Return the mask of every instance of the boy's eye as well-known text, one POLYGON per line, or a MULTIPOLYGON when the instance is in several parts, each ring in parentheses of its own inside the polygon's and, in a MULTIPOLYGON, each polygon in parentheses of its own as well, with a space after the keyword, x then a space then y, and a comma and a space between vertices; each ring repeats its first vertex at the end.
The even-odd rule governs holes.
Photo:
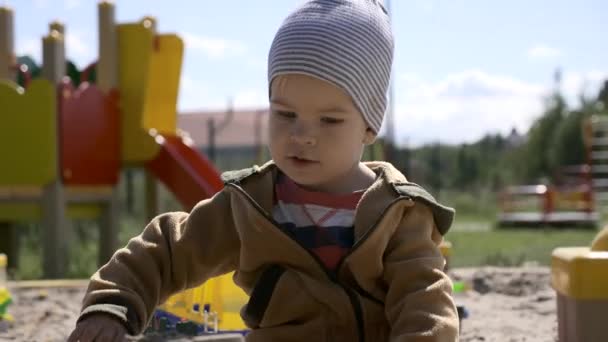
POLYGON ((321 119, 324 123, 333 124, 338 124, 344 122, 344 120, 342 119, 333 118, 329 117, 324 117, 321 119))
POLYGON ((287 111, 275 111, 276 114, 282 117, 287 118, 294 118, 296 117, 296 113, 295 112, 287 111))

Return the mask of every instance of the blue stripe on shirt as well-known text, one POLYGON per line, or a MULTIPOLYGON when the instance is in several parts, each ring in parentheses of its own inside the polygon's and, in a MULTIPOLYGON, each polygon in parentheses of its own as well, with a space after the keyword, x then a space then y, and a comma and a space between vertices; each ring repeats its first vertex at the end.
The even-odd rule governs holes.
POLYGON ((287 231, 306 248, 314 248, 324 246, 335 245, 344 248, 351 248, 354 242, 354 234, 353 227, 332 226, 326 227, 307 226, 303 227, 296 227, 296 225, 292 223, 283 223, 280 227, 287 231))

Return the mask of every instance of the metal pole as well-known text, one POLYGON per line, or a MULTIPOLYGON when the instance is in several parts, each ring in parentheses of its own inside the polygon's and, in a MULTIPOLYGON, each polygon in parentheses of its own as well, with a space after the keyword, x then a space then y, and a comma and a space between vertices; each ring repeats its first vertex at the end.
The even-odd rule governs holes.
POLYGON ((10 8, 0 5, 0 79, 12 79, 12 74, 11 69, 15 63, 14 48, 14 35, 13 12, 10 8))
POLYGON ((213 118, 208 118, 207 120, 208 138, 208 156, 211 161, 215 163, 215 149, 216 149, 215 145, 215 141, 216 129, 215 122, 213 118))
POLYGON ((118 86, 118 56, 117 33, 115 17, 115 7, 113 3, 107 0, 99 1, 98 8, 98 47, 99 55, 97 69, 98 86, 105 92, 108 92, 109 90, 118 86))

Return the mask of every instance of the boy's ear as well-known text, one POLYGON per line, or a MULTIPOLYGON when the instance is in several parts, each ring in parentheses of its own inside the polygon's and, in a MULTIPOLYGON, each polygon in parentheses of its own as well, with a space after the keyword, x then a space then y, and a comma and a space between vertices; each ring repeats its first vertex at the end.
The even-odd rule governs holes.
POLYGON ((363 144, 368 145, 370 145, 375 142, 377 136, 373 131, 371 128, 367 128, 365 132, 365 135, 363 140, 363 144))

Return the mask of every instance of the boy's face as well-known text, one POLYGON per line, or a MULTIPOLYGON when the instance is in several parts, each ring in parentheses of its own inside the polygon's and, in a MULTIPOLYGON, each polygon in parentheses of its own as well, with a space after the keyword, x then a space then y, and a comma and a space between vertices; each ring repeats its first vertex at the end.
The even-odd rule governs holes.
POLYGON ((369 129, 349 96, 339 88, 329 83, 313 77, 297 74, 280 75, 273 80, 271 87, 271 113, 269 119, 269 146, 272 159, 283 172, 297 183, 310 188, 323 191, 345 187, 338 184, 347 185, 356 175, 359 162, 365 145, 373 142, 375 135, 369 129))

